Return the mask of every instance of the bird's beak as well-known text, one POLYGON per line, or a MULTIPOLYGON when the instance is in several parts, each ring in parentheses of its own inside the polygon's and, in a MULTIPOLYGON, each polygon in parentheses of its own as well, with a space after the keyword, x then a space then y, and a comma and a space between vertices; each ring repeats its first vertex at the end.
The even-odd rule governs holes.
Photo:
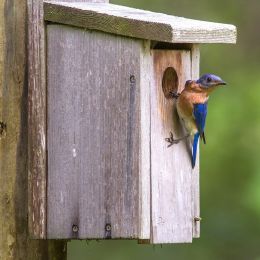
POLYGON ((227 83, 226 82, 221 80, 221 81, 218 82, 217 85, 227 85, 227 83))

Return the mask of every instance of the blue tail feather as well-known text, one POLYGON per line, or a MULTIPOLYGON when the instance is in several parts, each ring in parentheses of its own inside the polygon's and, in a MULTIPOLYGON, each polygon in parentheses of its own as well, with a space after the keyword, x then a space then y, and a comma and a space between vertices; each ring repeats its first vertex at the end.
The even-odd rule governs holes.
POLYGON ((194 135, 193 145, 192 154, 192 168, 194 168, 196 163, 196 159, 197 151, 198 142, 200 135, 201 134, 197 133, 194 135))

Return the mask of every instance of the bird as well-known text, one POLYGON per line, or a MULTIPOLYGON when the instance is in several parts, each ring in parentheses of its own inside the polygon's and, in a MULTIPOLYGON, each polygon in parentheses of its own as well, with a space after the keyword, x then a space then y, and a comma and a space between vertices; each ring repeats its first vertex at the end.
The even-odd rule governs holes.
POLYGON ((182 137, 178 139, 173 139, 173 134, 174 133, 170 132, 170 137, 165 139, 169 143, 168 147, 178 143, 183 140, 190 138, 192 145, 192 168, 193 170, 196 164, 197 148, 200 137, 206 145, 205 130, 206 118, 207 116, 209 95, 216 89, 220 86, 228 84, 218 76, 213 74, 205 74, 197 80, 190 80, 186 81, 185 86, 182 92, 180 93, 171 92, 171 97, 177 99, 176 106, 177 112, 183 126, 187 133, 182 137))

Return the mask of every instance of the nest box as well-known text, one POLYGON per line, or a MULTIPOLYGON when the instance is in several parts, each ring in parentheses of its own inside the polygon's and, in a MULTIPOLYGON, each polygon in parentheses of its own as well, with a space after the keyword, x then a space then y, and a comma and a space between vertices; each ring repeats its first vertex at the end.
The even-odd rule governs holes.
POLYGON ((41 27, 36 27, 38 15, 32 13, 30 22, 34 30, 30 30, 29 51, 29 200, 29 230, 33 238, 62 239, 134 239, 150 241, 152 243, 170 243, 191 242, 193 237, 199 237, 199 167, 191 169, 191 148, 188 143, 183 142, 168 149, 165 139, 171 130, 175 137, 181 137, 182 133, 174 102, 168 94, 172 91, 182 91, 186 80, 199 78, 199 43, 236 43, 236 28, 230 25, 193 20, 119 6, 107 3, 59 2, 45 1, 44 6, 44 24, 38 21, 41 27))

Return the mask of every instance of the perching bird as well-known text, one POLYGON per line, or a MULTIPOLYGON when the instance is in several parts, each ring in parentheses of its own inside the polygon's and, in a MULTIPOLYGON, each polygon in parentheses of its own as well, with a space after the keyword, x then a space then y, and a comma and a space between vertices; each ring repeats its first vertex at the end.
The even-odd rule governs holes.
POLYGON ((173 93, 172 96, 177 99, 177 111, 187 133, 184 137, 178 139, 174 139, 172 133, 170 133, 170 138, 166 138, 166 141, 170 143, 168 146, 169 147, 174 144, 176 144, 180 141, 185 139, 191 137, 192 143, 192 168, 194 168, 196 163, 197 145, 198 145, 199 137, 203 140, 204 144, 206 143, 204 130, 206 121, 208 100, 210 94, 214 90, 219 86, 227 84, 221 78, 215 75, 209 74, 205 74, 200 78, 196 81, 189 80, 186 82, 184 90, 179 94, 173 93))

